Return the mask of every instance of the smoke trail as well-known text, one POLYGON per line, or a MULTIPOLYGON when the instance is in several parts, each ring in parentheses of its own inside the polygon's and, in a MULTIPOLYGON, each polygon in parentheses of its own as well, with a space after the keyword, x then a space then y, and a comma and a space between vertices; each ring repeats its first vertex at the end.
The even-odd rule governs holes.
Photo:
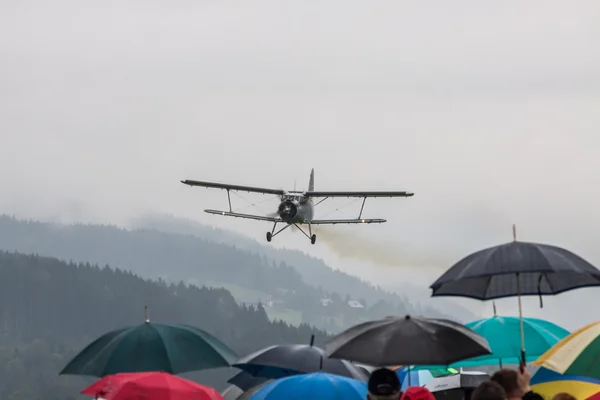
POLYGON ((371 263, 376 265, 390 267, 416 267, 435 268, 446 269, 455 259, 450 255, 423 249, 423 251, 413 245, 376 241, 371 240, 362 236, 339 229, 328 228, 321 226, 315 226, 312 231, 318 236, 317 241, 326 244, 326 246, 341 258, 358 260, 371 263))

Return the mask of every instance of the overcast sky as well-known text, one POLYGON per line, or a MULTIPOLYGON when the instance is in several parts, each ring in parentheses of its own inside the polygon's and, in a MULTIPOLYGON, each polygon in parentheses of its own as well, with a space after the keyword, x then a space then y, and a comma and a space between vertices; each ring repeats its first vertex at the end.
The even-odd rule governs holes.
MULTIPOLYGON (((600 187, 600 50, 600 1, 565 2, 556 0, 485 2, 475 0, 446 2, 282 1, 231 2, 221 1, 83 1, 0 0, 0 157, 1 211, 27 217, 66 220, 90 220, 125 224, 129 218, 150 211, 171 213, 246 233, 263 241, 268 225, 205 215, 202 209, 227 207, 225 193, 181 186, 181 179, 211 180, 292 189, 296 179, 298 188, 306 189, 310 168, 316 168, 316 189, 407 189, 416 192, 412 199, 368 200, 364 216, 388 218, 387 225, 338 229, 342 234, 365 238, 363 250, 392 248, 400 266, 393 268, 340 259, 320 241, 313 247, 297 232, 276 237, 273 244, 296 247, 325 258, 329 263, 380 282, 418 281, 424 287, 467 252, 513 239, 510 226, 516 222, 519 239, 561 245, 600 265, 600 187)), ((568 322, 568 312, 555 311, 599 295, 592 289, 562 298, 543 310, 543 316, 569 324, 599 320, 600 312, 568 322)), ((360 204, 329 216, 353 216, 360 204)), ((269 202, 266 207, 243 210, 264 214, 277 205, 269 202)), ((248 204, 234 197, 234 207, 248 204)), ((252 203, 261 198, 243 193, 252 203)), ((332 210, 324 205, 318 215, 332 210)))

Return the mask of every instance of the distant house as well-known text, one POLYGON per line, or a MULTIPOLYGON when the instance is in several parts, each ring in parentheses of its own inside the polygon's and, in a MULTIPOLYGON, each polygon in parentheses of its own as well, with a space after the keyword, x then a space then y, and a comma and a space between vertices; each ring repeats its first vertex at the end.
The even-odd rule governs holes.
POLYGON ((329 298, 322 298, 319 300, 322 306, 327 306, 333 302, 333 300, 329 298))
POLYGON ((349 306, 353 308, 364 308, 362 304, 359 302, 355 300, 349 300, 348 303, 349 306))

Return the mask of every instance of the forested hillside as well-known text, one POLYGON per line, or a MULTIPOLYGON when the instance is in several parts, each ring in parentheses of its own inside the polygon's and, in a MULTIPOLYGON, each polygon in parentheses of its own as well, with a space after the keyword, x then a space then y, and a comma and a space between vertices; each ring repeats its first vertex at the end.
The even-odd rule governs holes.
MULTIPOLYGON (((242 355, 271 344, 288 343, 307 343, 314 332, 316 345, 323 345, 327 337, 325 332, 303 325, 296 327, 280 322, 270 322, 262 307, 239 306, 227 290, 179 284, 174 285, 142 279, 132 273, 112 268, 62 262, 56 259, 15 253, 0 252, 0 398, 8 400, 17 399, 75 399, 77 393, 94 379, 71 377, 58 377, 58 373, 75 353, 96 337, 110 330, 143 322, 145 304, 149 306, 151 321, 191 324, 214 334, 242 355)), ((201 382, 222 389, 232 370, 221 369, 190 375, 201 382)))
POLYGON ((437 301, 434 307, 420 307, 418 302, 404 292, 414 293, 416 288, 404 286, 398 283, 393 291, 376 286, 353 275, 329 267, 323 260, 297 250, 281 249, 259 242, 253 238, 222 229, 204 225, 192 220, 164 214, 148 214, 134 220, 130 225, 135 229, 152 229, 170 233, 176 233, 195 236, 201 239, 217 243, 232 245, 239 249, 246 250, 260 255, 271 262, 279 263, 283 262, 295 268, 302 277, 306 283, 315 287, 321 287, 327 291, 337 293, 343 296, 355 296, 366 300, 367 304, 373 304, 382 300, 397 305, 403 305, 414 306, 423 313, 430 315, 437 314, 450 316, 464 322, 473 320, 478 317, 469 310, 451 300, 442 302, 437 301))
MULTIPOLYGON (((363 285, 368 289, 339 294, 325 287, 308 284, 299 272, 304 266, 295 268, 280 260, 276 262, 273 258, 229 244, 218 243, 187 234, 167 233, 150 229, 127 230, 111 226, 79 225, 58 225, 36 222, 27 222, 8 217, 0 217, 0 249, 52 256, 60 259, 113 265, 152 279, 162 278, 169 282, 183 281, 208 286, 222 286, 231 291, 238 300, 245 302, 262 302, 268 306, 267 313, 274 319, 280 318, 292 323, 306 322, 327 330, 334 332, 363 320, 393 314, 426 314, 430 316, 444 316, 439 312, 430 308, 424 309, 400 297, 380 291, 355 278, 339 273, 352 288, 363 285), (348 300, 356 300, 360 305, 353 308, 348 305, 348 300), (364 297, 365 292, 370 294, 369 300, 364 297), (330 300, 324 305, 325 298, 330 300)), ((336 273, 323 264, 314 276, 336 273)))

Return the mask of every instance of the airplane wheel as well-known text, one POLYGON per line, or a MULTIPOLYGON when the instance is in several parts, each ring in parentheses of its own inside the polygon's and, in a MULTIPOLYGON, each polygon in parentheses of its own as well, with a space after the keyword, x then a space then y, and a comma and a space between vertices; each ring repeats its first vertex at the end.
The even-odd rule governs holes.
POLYGON ((316 234, 313 234, 311 237, 311 244, 315 244, 316 240, 316 234))
POLYGON ((267 232, 266 234, 266 238, 268 242, 271 242, 272 238, 272 234, 271 232, 267 232))

